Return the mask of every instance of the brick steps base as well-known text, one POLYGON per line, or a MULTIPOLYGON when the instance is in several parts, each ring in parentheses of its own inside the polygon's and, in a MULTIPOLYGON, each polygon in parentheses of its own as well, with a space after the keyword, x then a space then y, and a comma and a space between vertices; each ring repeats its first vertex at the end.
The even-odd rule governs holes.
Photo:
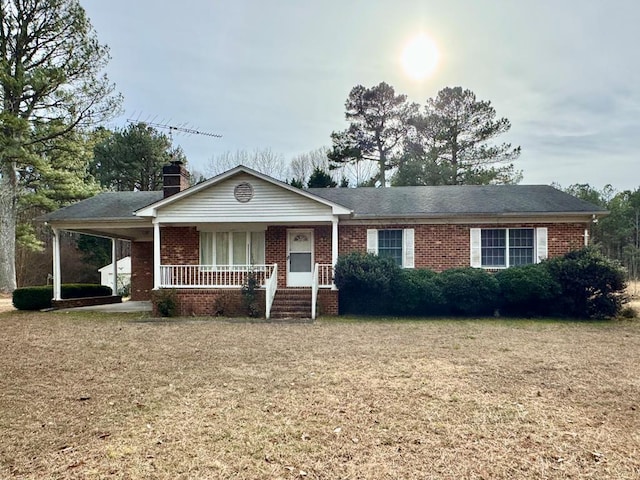
POLYGON ((271 310, 271 318, 278 319, 290 318, 294 319, 311 318, 311 288, 292 288, 290 289, 281 289, 277 290, 271 310))

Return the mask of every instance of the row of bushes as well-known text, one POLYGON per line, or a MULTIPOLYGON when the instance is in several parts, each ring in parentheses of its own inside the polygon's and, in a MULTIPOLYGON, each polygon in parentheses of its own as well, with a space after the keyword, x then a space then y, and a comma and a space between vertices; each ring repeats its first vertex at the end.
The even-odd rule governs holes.
MULTIPOLYGON (((53 285, 35 286, 19 288, 13 292, 13 304, 16 309, 21 310, 38 310, 51 308, 53 295, 53 285)), ((112 295, 112 289, 108 286, 92 284, 63 284, 61 287, 61 294, 62 298, 82 298, 112 295)))
POLYGON ((493 273, 474 268, 457 268, 438 273, 422 269, 411 270, 399 268, 393 260, 365 253, 353 253, 339 258, 335 270, 335 282, 339 290, 340 314, 346 314, 438 316, 443 315, 466 316, 507 315, 533 317, 540 316, 583 318, 606 318, 618 315, 624 302, 625 276, 623 269, 594 250, 587 248, 536 264, 509 268, 493 273))

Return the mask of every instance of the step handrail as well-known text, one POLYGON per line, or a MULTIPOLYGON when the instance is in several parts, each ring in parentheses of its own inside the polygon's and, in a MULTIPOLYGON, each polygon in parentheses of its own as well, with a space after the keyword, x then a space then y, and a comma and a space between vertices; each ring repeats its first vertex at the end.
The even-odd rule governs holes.
POLYGON ((313 272, 312 277, 312 287, 311 310, 311 319, 315 321, 316 315, 316 309, 317 299, 319 284, 319 264, 315 263, 313 272))
POLYGON ((265 316, 267 320, 270 319, 272 305, 276 293, 277 287, 278 269, 278 265, 274 263, 271 275, 267 280, 265 286, 265 316))

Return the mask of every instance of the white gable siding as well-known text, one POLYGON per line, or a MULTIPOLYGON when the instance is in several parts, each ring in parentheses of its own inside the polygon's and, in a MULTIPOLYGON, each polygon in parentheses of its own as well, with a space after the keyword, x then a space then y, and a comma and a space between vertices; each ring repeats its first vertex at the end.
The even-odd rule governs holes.
POLYGON ((311 200, 286 189, 246 174, 240 174, 176 202, 160 208, 158 212, 158 220, 163 221, 180 221, 231 222, 287 220, 293 221, 316 220, 321 218, 330 219, 332 214, 331 207, 311 200), (234 189, 240 182, 247 182, 251 184, 254 191, 252 199, 245 203, 237 201, 234 196, 234 189))

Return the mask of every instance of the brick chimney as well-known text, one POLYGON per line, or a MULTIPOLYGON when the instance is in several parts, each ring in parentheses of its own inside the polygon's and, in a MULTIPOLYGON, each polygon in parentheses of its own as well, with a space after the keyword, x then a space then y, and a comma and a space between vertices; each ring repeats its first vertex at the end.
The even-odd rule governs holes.
POLYGON ((189 174, 184 166, 182 161, 175 160, 170 162, 170 165, 164 166, 162 171, 163 175, 163 185, 164 199, 179 192, 189 187, 189 174))

